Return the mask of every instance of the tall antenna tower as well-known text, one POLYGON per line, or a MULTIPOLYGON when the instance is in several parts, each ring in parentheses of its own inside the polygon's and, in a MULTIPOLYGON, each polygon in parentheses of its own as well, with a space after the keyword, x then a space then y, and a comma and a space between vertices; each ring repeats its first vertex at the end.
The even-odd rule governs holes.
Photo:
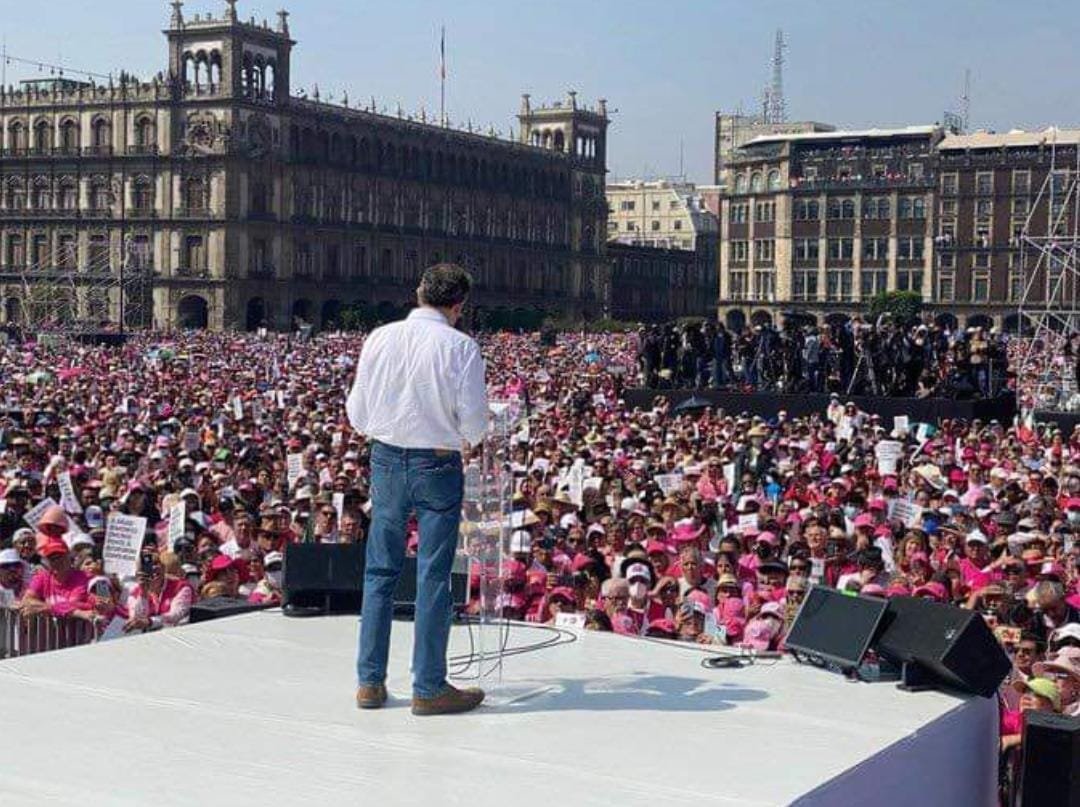
POLYGON ((764 93, 763 104, 763 115, 765 123, 785 123, 787 118, 786 102, 784 98, 783 79, 784 52, 787 46, 782 29, 776 29, 774 52, 772 59, 772 76, 771 83, 764 93))
POLYGON ((962 132, 966 133, 970 131, 970 111, 971 89, 971 73, 970 68, 966 68, 964 72, 964 82, 963 93, 960 99, 960 114, 961 118, 962 132))

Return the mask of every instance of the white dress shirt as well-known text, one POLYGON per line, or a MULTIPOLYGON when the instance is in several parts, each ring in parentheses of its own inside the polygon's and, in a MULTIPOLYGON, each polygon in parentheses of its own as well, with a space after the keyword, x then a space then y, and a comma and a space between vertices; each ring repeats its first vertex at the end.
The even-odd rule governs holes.
POLYGON ((365 342, 359 359, 356 378, 345 406, 352 428, 371 439, 402 448, 461 450, 464 443, 475 445, 482 439, 487 427, 487 406, 483 359, 477 342, 451 326, 438 310, 426 306, 413 309, 406 319, 375 329, 365 342))

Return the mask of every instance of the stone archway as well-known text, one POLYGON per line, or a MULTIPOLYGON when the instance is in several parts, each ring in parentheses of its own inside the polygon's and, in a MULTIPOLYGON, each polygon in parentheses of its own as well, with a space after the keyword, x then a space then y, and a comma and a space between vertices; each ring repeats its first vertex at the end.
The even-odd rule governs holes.
POLYGON ((737 333, 745 329, 746 325, 746 315, 741 309, 731 309, 726 312, 724 319, 725 324, 728 329, 737 333))
POLYGON ((6 299, 4 305, 5 322, 9 324, 20 324, 22 317, 22 307, 20 297, 11 296, 6 299))
POLYGON ((314 307, 312 302, 304 297, 295 301, 293 304, 291 313, 294 326, 313 324, 314 311, 314 307))
POLYGON ((985 329, 989 329, 993 327, 993 319, 989 316, 985 314, 975 314, 967 317, 967 327, 980 327, 985 329))
POLYGON ((753 312, 751 316, 751 322, 756 326, 771 325, 773 321, 773 317, 771 313, 765 310, 760 309, 753 312))
POLYGON ((267 319, 266 304, 264 299, 260 297, 254 297, 248 301, 246 309, 245 328, 249 331, 254 331, 262 327, 267 326, 267 319))
POLYGON ((324 302, 321 308, 321 327, 324 329, 331 329, 340 327, 341 323, 342 304, 336 300, 329 300, 324 302))
POLYGON ((199 295, 191 294, 182 298, 177 305, 176 325, 180 330, 201 330, 207 328, 209 321, 209 306, 205 298, 199 295))

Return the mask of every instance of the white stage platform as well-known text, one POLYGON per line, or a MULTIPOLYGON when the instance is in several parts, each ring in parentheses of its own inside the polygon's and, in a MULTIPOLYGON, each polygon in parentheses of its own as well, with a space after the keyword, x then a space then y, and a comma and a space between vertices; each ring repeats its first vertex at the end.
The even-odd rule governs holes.
MULTIPOLYGON (((583 633, 576 643, 508 659, 496 704, 460 717, 415 718, 408 710, 411 623, 395 624, 388 708, 361 712, 354 707, 355 617, 289 619, 276 612, 263 612, 0 663, 0 720, 4 738, 0 764, 0 805, 76 805, 409 805, 440 804, 561 807, 663 805, 992 805, 994 797, 997 734, 995 702, 936 693, 906 694, 887 684, 861 684, 789 661, 716 671, 701 668, 699 651, 603 634, 583 633)), ((535 632, 515 626, 510 644, 535 642, 535 632)), ((455 626, 452 644, 456 653, 468 650, 466 630, 455 626)))

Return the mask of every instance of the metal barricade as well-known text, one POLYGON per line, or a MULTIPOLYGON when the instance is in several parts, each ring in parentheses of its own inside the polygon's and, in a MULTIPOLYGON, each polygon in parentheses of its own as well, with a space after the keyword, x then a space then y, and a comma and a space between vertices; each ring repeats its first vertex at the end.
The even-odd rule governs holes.
POLYGON ((99 633, 97 625, 86 620, 73 617, 57 617, 45 612, 25 615, 12 608, 0 608, 0 660, 87 644, 97 640, 99 633))

